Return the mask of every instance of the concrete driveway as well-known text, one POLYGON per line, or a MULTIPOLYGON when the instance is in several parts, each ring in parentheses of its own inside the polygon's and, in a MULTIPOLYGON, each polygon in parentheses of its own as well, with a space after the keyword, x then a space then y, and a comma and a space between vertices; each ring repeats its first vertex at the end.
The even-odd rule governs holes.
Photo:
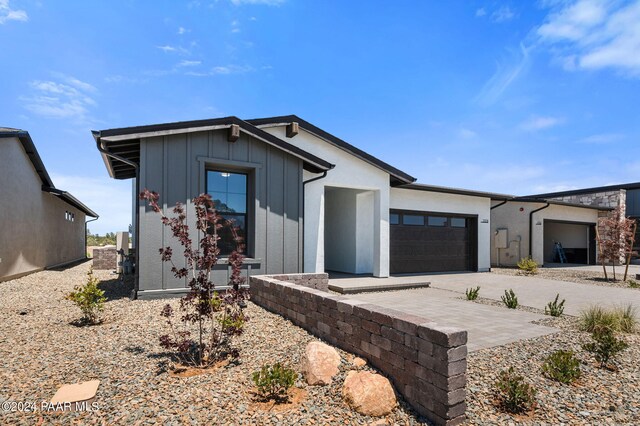
POLYGON ((539 278, 532 276, 512 276, 488 273, 463 273, 459 274, 437 274, 428 276, 432 288, 452 291, 463 295, 466 288, 481 286, 479 296, 500 301, 505 290, 513 289, 521 305, 542 309, 560 293, 560 300, 566 299, 564 313, 570 315, 579 315, 581 310, 595 304, 611 307, 617 305, 633 304, 640 312, 640 290, 582 284, 539 278))

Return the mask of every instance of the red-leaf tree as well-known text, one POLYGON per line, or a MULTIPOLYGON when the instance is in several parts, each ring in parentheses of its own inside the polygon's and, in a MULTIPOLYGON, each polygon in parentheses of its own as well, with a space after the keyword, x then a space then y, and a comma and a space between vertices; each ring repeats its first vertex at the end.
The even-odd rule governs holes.
POLYGON ((160 337, 160 343, 163 348, 176 350, 180 361, 187 365, 204 368, 228 357, 237 358, 240 352, 231 346, 231 338, 242 333, 244 325, 248 318, 241 308, 248 297, 248 290, 242 286, 245 280, 241 273, 244 245, 233 224, 218 214, 211 198, 208 194, 202 194, 191 201, 195 210, 196 228, 200 238, 195 246, 190 234, 184 205, 177 203, 173 209, 174 216, 170 217, 166 216, 158 204, 159 194, 145 189, 140 195, 140 199, 146 200, 153 211, 160 214, 162 223, 167 226, 183 248, 184 266, 177 267, 173 260, 173 251, 171 247, 159 248, 162 261, 172 264, 171 270, 175 277, 182 279, 188 277, 189 292, 180 300, 179 309, 180 315, 176 320, 176 314, 170 304, 165 305, 160 314, 165 317, 171 333, 160 337), (229 228, 236 244, 236 249, 229 255, 228 262, 232 269, 229 282, 229 289, 218 292, 212 278, 212 270, 219 260, 220 250, 218 246, 219 232, 224 226, 229 228))
POLYGON ((634 234, 634 228, 635 220, 625 217, 622 207, 620 206, 610 212, 606 218, 600 220, 601 229, 599 235, 600 259, 603 265, 605 279, 608 279, 605 263, 611 261, 613 268, 613 280, 616 280, 615 268, 616 264, 620 262, 620 259, 625 257, 632 249, 634 234))

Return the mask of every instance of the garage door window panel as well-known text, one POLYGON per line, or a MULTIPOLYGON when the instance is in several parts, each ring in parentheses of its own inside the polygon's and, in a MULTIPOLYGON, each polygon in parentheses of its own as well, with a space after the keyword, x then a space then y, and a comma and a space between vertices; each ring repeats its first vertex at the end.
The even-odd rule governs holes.
POLYGON ((428 226, 439 227, 445 227, 447 224, 447 219, 446 217, 434 216, 429 216, 427 221, 428 225, 428 226))

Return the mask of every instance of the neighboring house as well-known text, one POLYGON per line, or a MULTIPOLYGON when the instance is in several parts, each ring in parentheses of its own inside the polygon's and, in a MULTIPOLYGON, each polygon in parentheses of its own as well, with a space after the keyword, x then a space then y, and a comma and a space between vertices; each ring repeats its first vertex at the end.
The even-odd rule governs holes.
MULTIPOLYGON (((490 206, 494 194, 415 184, 413 177, 399 170, 296 116, 283 116, 243 121, 234 117, 94 131, 94 137, 111 177, 118 179, 134 179, 135 194, 145 187, 160 194, 160 203, 168 214, 176 201, 187 204, 188 221, 193 230, 193 212, 189 200, 201 193, 210 193, 222 214, 238 224, 247 244, 245 264, 250 273, 340 272, 385 277, 390 274, 455 271, 488 271, 490 267, 490 206)), ((179 262, 178 244, 153 212, 136 198, 134 202, 134 245, 138 259, 136 294, 141 297, 164 296, 186 292, 186 280, 173 278, 169 265, 162 265, 158 252, 159 247, 172 246, 179 262)), ((214 277, 218 284, 227 284, 229 270, 223 261, 214 277)), ((233 247, 224 234, 220 243, 224 254, 233 247)))
POLYGON ((0 281, 5 281, 47 268, 62 266, 86 258, 85 231, 85 221, 86 215, 97 219, 98 215, 70 194, 56 188, 51 180, 28 132, 16 129, 0 128, 0 281))
MULTIPOLYGON (((533 197, 540 197, 572 203, 593 206, 614 208, 618 206, 622 206, 626 215, 640 222, 640 182, 589 188, 534 195, 533 197)), ((637 229, 634 248, 635 251, 640 251, 640 229, 637 229)))
POLYGON ((568 262, 578 264, 597 264, 597 248, 595 230, 599 217, 606 214, 612 208, 604 206, 588 206, 539 197, 506 197, 495 197, 492 202, 491 213, 491 264, 497 266, 514 266, 521 258, 530 257, 540 265, 559 262, 555 248, 555 242, 562 244, 568 262))

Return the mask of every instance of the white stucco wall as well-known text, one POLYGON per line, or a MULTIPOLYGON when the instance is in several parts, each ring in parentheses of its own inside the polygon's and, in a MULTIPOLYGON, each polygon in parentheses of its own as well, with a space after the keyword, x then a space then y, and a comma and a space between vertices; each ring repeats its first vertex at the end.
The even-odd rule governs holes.
POLYGON ((421 211, 476 215, 478 216, 478 257, 477 262, 479 271, 490 271, 490 223, 485 222, 490 220, 490 198, 463 195, 396 188, 391 188, 390 208, 395 209, 416 210, 421 211))
MULTIPOLYGON (((357 262, 359 273, 372 272, 374 276, 385 277, 389 275, 389 226, 388 222, 389 210, 389 174, 316 136, 301 129, 299 134, 293 138, 287 138, 285 126, 263 127, 262 129, 335 165, 334 169, 330 170, 325 178, 305 185, 304 250, 304 272, 325 272, 325 226, 332 226, 325 218, 325 187, 349 188, 364 191, 371 191, 369 201, 364 197, 357 211, 358 215, 357 224, 369 223, 373 231, 371 249, 373 256, 372 261, 367 253, 362 254, 357 262), (372 204, 373 212, 368 210, 372 204)), ((319 175, 304 171, 304 180, 308 180, 319 175)), ((358 235, 362 237, 366 231, 359 227, 358 235)))
MULTIPOLYGON (((508 229, 509 249, 500 249, 500 265, 514 266, 520 258, 529 256, 529 220, 530 212, 545 206, 545 202, 537 203, 527 203, 512 201, 491 210, 491 264, 499 264, 493 236, 498 229, 508 229), (520 240, 520 250, 517 249, 517 240, 520 240)), ((532 258, 541 265, 544 264, 544 220, 553 220, 596 224, 598 216, 598 210, 594 209, 550 204, 550 206, 533 214, 532 239, 532 258)))

